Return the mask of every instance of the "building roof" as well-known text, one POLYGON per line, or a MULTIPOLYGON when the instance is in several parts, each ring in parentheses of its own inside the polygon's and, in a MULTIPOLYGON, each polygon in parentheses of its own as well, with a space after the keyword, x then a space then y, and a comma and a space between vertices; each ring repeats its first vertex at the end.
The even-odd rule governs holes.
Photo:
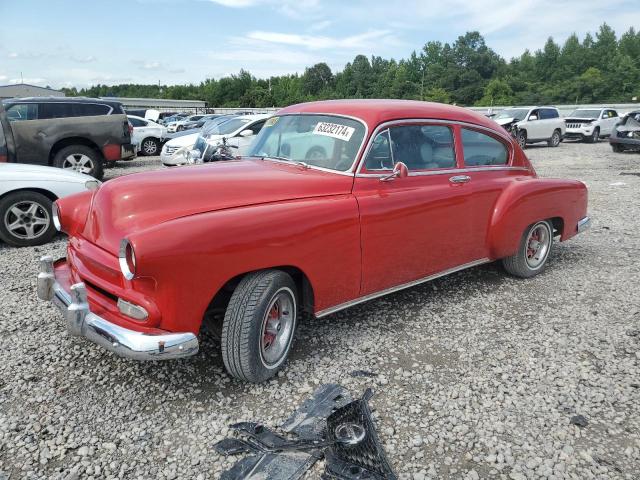
POLYGON ((370 99, 351 99, 349 100, 332 100, 304 103, 290 106, 280 110, 277 114, 308 113, 320 113, 344 115, 358 118, 366 122, 371 130, 379 124, 391 120, 423 118, 465 122, 482 126, 495 130, 497 124, 485 116, 465 108, 438 103, 409 100, 370 99))

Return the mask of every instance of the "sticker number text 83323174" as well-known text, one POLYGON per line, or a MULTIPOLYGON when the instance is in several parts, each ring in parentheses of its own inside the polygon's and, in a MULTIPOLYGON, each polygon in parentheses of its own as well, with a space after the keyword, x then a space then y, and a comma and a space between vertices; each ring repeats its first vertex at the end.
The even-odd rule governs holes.
POLYGON ((315 127, 312 134, 322 135, 331 137, 339 139, 345 141, 349 141, 355 130, 355 128, 339 124, 326 122, 319 122, 315 127))

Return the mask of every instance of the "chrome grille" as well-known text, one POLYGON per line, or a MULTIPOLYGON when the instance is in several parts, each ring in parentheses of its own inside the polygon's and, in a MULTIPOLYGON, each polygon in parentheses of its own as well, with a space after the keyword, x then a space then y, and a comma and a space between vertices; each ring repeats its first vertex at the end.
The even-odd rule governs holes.
POLYGON ((567 128, 581 128, 582 126, 582 124, 580 123, 568 123, 566 124, 567 128))

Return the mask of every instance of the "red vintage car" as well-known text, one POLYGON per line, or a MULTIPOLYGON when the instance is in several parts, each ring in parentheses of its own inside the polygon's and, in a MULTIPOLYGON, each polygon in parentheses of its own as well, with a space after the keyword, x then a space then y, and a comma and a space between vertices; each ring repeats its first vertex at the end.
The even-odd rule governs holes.
POLYGON ((173 359, 197 354, 199 330, 214 311, 225 312, 220 329, 224 364, 231 375, 252 382, 264 381, 280 370, 290 350, 297 321, 303 311, 321 317, 365 301, 457 271, 500 259, 508 273, 528 278, 544 270, 555 238, 565 241, 588 227, 586 186, 578 180, 540 179, 515 139, 493 121, 466 109, 434 103, 388 100, 343 100, 308 103, 287 107, 268 120, 254 142, 250 155, 236 160, 130 175, 106 182, 100 188, 57 201, 56 223, 69 237, 67 257, 53 262, 49 256, 42 258, 37 290, 40 298, 53 301, 64 313, 68 330, 122 356, 137 359, 173 359))

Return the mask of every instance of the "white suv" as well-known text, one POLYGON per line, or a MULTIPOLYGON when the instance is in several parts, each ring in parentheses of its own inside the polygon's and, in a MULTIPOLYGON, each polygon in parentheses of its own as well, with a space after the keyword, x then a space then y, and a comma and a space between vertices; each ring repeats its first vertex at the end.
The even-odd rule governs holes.
POLYGON ((613 128, 619 120, 618 113, 614 110, 607 107, 601 108, 583 108, 574 110, 569 116, 565 118, 566 126, 566 138, 583 140, 589 143, 597 142, 601 137, 610 136, 613 128))
POLYGON ((557 147, 564 137, 566 128, 565 121, 560 116, 556 107, 516 107, 504 109, 495 116, 494 120, 508 131, 515 137, 522 148, 529 144, 546 141, 549 146, 557 147))

